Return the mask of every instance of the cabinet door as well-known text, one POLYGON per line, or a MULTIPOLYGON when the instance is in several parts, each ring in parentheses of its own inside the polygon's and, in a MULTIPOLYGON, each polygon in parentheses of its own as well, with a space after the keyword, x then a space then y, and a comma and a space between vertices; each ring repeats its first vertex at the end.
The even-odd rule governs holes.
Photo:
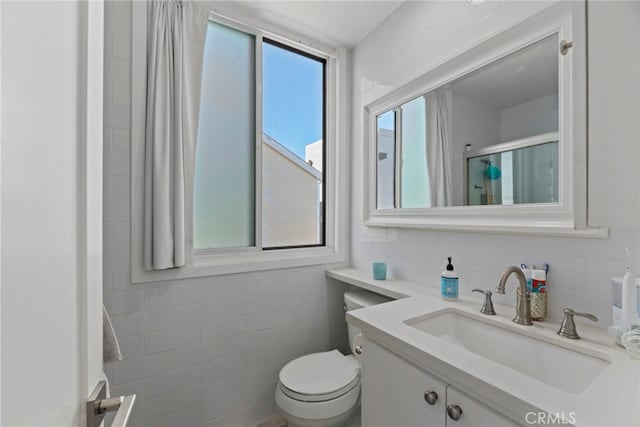
POLYGON ((366 338, 362 344, 362 387, 361 391, 362 417, 362 427, 388 427, 392 426, 413 427, 444 427, 446 422, 445 416, 446 385, 404 360, 366 338), (425 396, 426 392, 433 392, 437 398, 432 404, 427 403, 425 396))
POLYGON ((447 407, 444 412, 449 412, 449 406, 456 406, 462 411, 459 419, 455 420, 457 408, 452 408, 452 415, 447 413, 446 422, 447 427, 514 427, 518 425, 510 420, 472 398, 452 387, 448 385, 447 390, 447 407))

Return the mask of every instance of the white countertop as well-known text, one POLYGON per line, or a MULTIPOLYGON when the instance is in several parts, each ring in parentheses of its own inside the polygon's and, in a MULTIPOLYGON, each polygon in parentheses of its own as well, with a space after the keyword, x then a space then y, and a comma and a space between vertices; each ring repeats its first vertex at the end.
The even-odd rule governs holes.
POLYGON ((522 334, 572 350, 604 359, 611 362, 585 390, 578 394, 566 392, 421 331, 407 324, 405 320, 423 316, 448 308, 477 315, 482 300, 462 297, 454 303, 440 299, 438 289, 406 281, 392 279, 383 281, 373 280, 370 273, 354 269, 327 270, 327 276, 398 300, 388 303, 348 312, 347 321, 362 329, 365 334, 457 387, 477 398, 522 424, 526 424, 522 414, 532 410, 540 410, 553 414, 574 412, 577 426, 640 426, 640 360, 632 358, 624 349, 614 344, 603 329, 577 324, 582 340, 571 340, 557 336, 558 323, 537 322, 532 326, 515 325, 511 320, 516 310, 512 307, 495 304, 497 315, 490 320, 512 330, 516 327, 522 334))

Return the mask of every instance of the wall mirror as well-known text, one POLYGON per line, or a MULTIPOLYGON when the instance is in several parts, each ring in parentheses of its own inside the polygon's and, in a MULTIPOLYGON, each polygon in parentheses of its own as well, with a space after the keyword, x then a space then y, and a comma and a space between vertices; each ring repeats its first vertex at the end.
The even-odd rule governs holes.
POLYGON ((377 190, 376 203, 378 209, 401 208, 423 208, 453 206, 528 203, 558 203, 558 127, 559 121, 558 98, 558 34, 553 34, 397 107, 376 115, 376 143, 377 155, 376 174, 377 190))
POLYGON ((560 4, 549 8, 466 51, 365 107, 366 186, 365 193, 365 224, 373 226, 425 227, 543 233, 552 234, 599 233, 588 229, 586 222, 586 77, 584 5, 560 4))

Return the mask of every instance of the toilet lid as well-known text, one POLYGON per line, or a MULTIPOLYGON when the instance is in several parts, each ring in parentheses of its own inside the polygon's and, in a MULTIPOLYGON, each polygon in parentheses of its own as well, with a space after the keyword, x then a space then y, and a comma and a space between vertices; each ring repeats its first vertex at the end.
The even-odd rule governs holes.
POLYGON ((360 368, 357 362, 351 358, 346 357, 337 350, 333 350, 328 352, 316 353, 300 357, 290 362, 282 368, 279 375, 280 383, 288 389, 302 395, 327 395, 343 389, 358 379, 360 368))

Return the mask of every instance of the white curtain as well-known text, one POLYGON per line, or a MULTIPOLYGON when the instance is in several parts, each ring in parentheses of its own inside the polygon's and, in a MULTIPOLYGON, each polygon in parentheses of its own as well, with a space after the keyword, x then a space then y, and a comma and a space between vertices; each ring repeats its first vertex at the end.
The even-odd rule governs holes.
POLYGON ((156 0, 148 3, 147 42, 147 90, 145 140, 144 207, 144 266, 146 270, 158 270, 184 266, 186 261, 186 246, 190 246, 192 231, 193 169, 197 135, 201 77, 204 46, 207 26, 207 13, 194 2, 175 0, 156 0))
POLYGON ((452 206, 452 172, 451 121, 451 91, 447 89, 428 93, 424 96, 426 108, 426 148, 431 199, 431 207, 452 206))

